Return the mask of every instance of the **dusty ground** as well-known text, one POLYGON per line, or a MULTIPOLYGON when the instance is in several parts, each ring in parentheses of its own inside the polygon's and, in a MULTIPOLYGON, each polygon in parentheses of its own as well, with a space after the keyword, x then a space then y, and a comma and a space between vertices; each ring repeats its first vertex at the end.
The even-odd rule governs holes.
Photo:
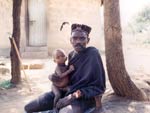
MULTIPOLYGON (((22 61, 27 64, 35 63, 39 63, 44 64, 44 68, 42 69, 35 70, 35 69, 30 70, 26 70, 26 74, 28 75, 30 81, 30 85, 32 89, 32 92, 29 92, 28 88, 26 83, 24 82, 16 88, 10 89, 0 89, 0 113, 22 113, 24 112, 23 108, 25 104, 31 100, 44 92, 51 90, 51 84, 48 79, 48 75, 54 71, 55 65, 52 60, 47 59, 41 60, 26 60, 26 59, 22 61)), ((144 88, 150 89, 149 85, 145 83, 146 80, 150 80, 150 66, 149 68, 150 60, 150 50, 148 49, 141 50, 141 49, 136 48, 136 50, 130 49, 126 49, 124 53, 125 53, 125 61, 127 69, 132 78, 137 84, 139 87, 144 88)), ((107 113, 150 113, 150 102, 139 102, 127 100, 123 98, 117 97, 111 94, 113 92, 112 91, 109 83, 107 79, 107 89, 105 94, 103 98, 103 106, 106 112, 107 113)), ((10 79, 10 72, 6 74, 0 75, 0 81, 4 80, 5 79, 10 79)), ((9 59, 2 59, 0 60, 7 64, 6 66, 9 67, 10 65, 9 59)), ((104 55, 102 55, 103 60, 105 61, 104 55)), ((22 76, 23 78, 23 74, 22 72, 22 76)))

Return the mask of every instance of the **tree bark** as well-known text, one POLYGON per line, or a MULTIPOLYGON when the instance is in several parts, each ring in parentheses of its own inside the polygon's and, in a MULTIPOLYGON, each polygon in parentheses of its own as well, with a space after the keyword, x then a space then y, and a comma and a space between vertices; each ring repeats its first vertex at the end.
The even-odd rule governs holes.
POLYGON ((138 88, 137 87, 130 78, 130 77, 125 67, 124 59, 122 47, 122 35, 120 19, 120 13, 119 0, 104 0, 104 25, 105 43, 106 61, 107 69, 109 80, 114 91, 116 95, 130 98, 131 99, 142 101, 140 100, 146 100, 147 98, 144 92, 143 92, 138 88))
MULTIPOLYGON (((17 46, 18 50, 20 49, 20 20, 21 6, 22 0, 13 0, 13 33, 12 37, 13 37, 17 46)), ((11 40, 11 49, 10 53, 11 59, 11 73, 12 77, 11 79, 11 83, 16 84, 17 84, 21 81, 21 77, 20 64, 19 59, 18 59, 16 51, 12 42, 11 40)))

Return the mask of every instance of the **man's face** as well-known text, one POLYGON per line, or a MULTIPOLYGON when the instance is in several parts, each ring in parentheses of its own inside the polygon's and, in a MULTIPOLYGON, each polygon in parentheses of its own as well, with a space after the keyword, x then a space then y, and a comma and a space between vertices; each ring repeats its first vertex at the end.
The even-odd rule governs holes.
POLYGON ((76 52, 80 52, 84 50, 85 49, 87 44, 88 44, 89 40, 88 36, 85 32, 79 31, 76 31, 72 32, 70 40, 71 43, 76 52))

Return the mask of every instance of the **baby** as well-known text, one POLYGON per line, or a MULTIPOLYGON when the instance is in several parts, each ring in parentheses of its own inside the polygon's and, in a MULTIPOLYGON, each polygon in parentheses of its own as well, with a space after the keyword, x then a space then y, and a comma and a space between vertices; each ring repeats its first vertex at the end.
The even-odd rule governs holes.
POLYGON ((67 86, 69 81, 69 74, 74 71, 74 66, 72 65, 69 66, 69 70, 68 67, 65 63, 67 59, 67 57, 64 51, 65 50, 59 49, 55 50, 53 53, 53 57, 54 61, 57 65, 55 69, 55 73, 54 73, 51 75, 49 75, 49 80, 53 81, 52 82, 52 92, 53 92, 55 96, 53 106, 54 104, 54 109, 57 110, 55 109, 57 101, 60 99, 61 95, 61 90, 67 90, 67 86))

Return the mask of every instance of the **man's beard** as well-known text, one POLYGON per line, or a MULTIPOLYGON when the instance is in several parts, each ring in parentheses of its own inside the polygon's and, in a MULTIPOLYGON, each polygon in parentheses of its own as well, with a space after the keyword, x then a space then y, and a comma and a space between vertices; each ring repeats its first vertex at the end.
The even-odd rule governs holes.
POLYGON ((80 44, 76 44, 74 47, 78 52, 81 51, 82 51, 86 48, 84 46, 80 44))

